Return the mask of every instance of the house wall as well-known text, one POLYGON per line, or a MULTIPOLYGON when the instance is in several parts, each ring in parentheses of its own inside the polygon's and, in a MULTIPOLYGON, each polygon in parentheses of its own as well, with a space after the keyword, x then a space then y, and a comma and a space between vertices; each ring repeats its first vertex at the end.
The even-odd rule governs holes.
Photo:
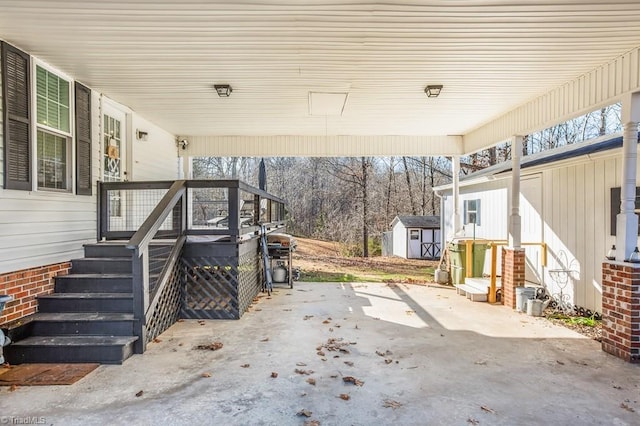
POLYGON ((398 221, 392 228, 393 238, 393 254, 398 257, 407 258, 407 230, 402 223, 398 221))
MULTIPOLYGON (((526 247, 527 281, 537 282, 546 285, 551 293, 559 296, 561 290, 567 302, 592 311, 602 312, 602 262, 607 251, 615 241, 610 234, 610 188, 619 186, 622 163, 620 150, 613 150, 589 158, 583 157, 557 164, 549 164, 532 170, 526 169, 522 170, 520 209, 522 224, 522 242, 529 242, 539 235, 547 245, 547 266, 543 268, 540 249, 535 247, 526 247), (553 271, 567 269, 568 273, 553 271)), ((507 239, 508 235, 509 195, 510 179, 506 178, 461 187, 461 207, 464 199, 481 198, 482 224, 476 230, 476 237, 507 239)), ((452 196, 446 196, 444 224, 448 240, 452 234, 452 196)), ((490 273, 489 264, 485 262, 485 273, 490 273)), ((468 225, 465 229, 465 235, 470 237, 470 230, 468 225)))
MULTIPOLYGON (((102 113, 101 106, 104 99, 95 90, 92 94, 92 170, 93 196, 80 196, 70 192, 55 192, 38 190, 22 191, 4 189, 2 159, 0 154, 0 239, 0 294, 12 294, 16 300, 7 304, 7 313, 0 318, 0 324, 19 315, 31 313, 35 308, 35 296, 52 291, 53 276, 68 271, 70 259, 83 257, 83 244, 96 241, 97 192, 96 183, 102 177, 102 113)), ((177 159, 174 136, 119 104, 126 113, 126 130, 130 157, 127 180, 172 180, 178 177, 177 159), (137 128, 148 132, 148 141, 136 141, 135 132, 137 128)), ((2 131, 2 103, 0 98, 0 136, 2 131)), ((0 152, 4 145, 0 138, 0 152)))

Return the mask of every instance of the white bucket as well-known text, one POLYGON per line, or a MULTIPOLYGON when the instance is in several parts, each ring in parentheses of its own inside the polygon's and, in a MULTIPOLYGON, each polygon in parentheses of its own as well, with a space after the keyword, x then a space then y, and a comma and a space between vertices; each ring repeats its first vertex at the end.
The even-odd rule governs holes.
POLYGON ((538 317, 542 316, 543 306, 543 302, 542 300, 534 299, 528 299, 526 305, 527 305, 526 309, 527 315, 531 316, 538 317))
POLYGON ((435 282, 440 284, 444 284, 448 283, 449 277, 448 271, 440 269, 436 269, 434 276, 435 280, 435 282))

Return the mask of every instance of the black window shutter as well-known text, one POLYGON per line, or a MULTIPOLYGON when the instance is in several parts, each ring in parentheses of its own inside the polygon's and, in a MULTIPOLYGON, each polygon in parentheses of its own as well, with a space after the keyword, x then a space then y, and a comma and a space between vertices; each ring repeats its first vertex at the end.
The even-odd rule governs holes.
POLYGON ((91 142, 91 90, 78 82, 75 82, 75 113, 76 135, 76 193, 79 195, 92 195, 92 174, 91 159, 92 155, 91 142))
POLYGON ((5 189, 32 190, 31 160, 32 152, 31 146, 30 81, 30 59, 29 55, 2 41, 2 77, 3 99, 4 171, 4 185, 5 189))

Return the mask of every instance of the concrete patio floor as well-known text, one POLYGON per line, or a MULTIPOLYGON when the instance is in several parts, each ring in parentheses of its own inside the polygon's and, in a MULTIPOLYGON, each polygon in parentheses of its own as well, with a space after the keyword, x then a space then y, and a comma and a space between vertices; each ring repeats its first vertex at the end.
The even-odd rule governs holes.
POLYGON ((278 288, 270 298, 262 297, 240 321, 181 321, 169 329, 142 355, 134 356, 121 366, 102 366, 73 386, 21 387, 11 393, 7 388, 0 389, 0 423, 6 424, 28 418, 61 425, 116 424, 301 425, 313 419, 324 425, 561 425, 575 424, 640 425, 640 366, 628 364, 602 352, 599 343, 541 319, 520 314, 502 306, 470 302, 449 289, 432 286, 371 284, 299 283, 292 289, 278 288), (217 341, 225 346, 215 351, 193 349, 217 341), (333 343, 349 352, 331 351, 325 347, 331 338, 340 339, 333 343), (342 380, 347 375, 364 382, 360 387, 342 380), (296 415, 303 409, 311 412, 310 418, 296 415), (308 376, 295 370, 314 370, 308 376), (315 378, 315 386, 306 381, 315 378))

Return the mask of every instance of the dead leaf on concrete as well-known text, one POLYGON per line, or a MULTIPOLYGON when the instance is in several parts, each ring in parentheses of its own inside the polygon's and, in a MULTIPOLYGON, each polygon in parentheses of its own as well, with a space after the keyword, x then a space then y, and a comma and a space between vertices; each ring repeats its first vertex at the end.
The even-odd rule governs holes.
POLYGON ((354 363, 351 361, 344 361, 344 365, 345 364, 349 366, 354 366, 354 363))
POLYGON ((560 365, 565 365, 565 363, 561 361, 557 360, 555 361, 560 365))
POLYGON ((361 386, 365 383, 364 382, 354 377, 350 376, 346 376, 342 378, 345 383, 351 383, 357 386, 361 386))
POLYGON ((196 346, 195 349, 202 350, 208 350, 215 351, 220 349, 223 347, 223 343, 217 341, 209 344, 196 346))
POLYGON ((411 310, 407 310, 406 313, 408 315, 416 314, 415 313, 415 311, 411 310))
POLYGON ((338 375, 330 375, 330 377, 335 379, 336 377, 337 379, 338 375))
POLYGON ((389 399, 385 399, 384 402, 383 407, 386 408, 391 408, 395 410, 395 409, 400 408, 403 404, 397 401, 389 399))
POLYGON ((317 420, 309 420, 304 422, 303 426, 320 426, 320 422, 317 420))
POLYGON ((304 320, 308 320, 314 317, 313 315, 305 315, 303 319, 304 320))
POLYGON ((385 352, 378 351, 374 352, 379 356, 383 357, 392 355, 392 352, 390 350, 386 350, 385 352))
POLYGON ((329 320, 325 320, 321 323, 325 324, 329 324, 331 322, 329 320))
POLYGON ((321 356, 325 356, 325 353, 323 351, 319 351, 318 350, 317 355, 321 356))
POLYGON ((295 369, 295 372, 301 375, 309 375, 315 373, 313 372, 315 371, 311 370, 295 369))
POLYGON ((492 409, 486 406, 482 406, 479 408, 484 411, 490 413, 495 414, 495 410, 492 409))
POLYGON ((478 425, 479 423, 480 422, 476 419, 469 417, 467 420, 468 423, 474 425, 478 425))
POLYGON ((268 336, 267 338, 265 338, 259 341, 264 342, 270 341, 269 340, 268 336))
POLYGON ((487 365, 487 361, 477 361, 476 360, 475 365, 483 365, 481 366, 487 365))
POLYGON ((295 364, 298 366, 307 366, 307 364, 303 362, 299 362, 295 364))
POLYGON ((250 366, 250 364, 245 364, 241 365, 241 368, 249 368, 250 366))
POLYGON ((201 376, 204 378, 210 378, 212 376, 211 373, 207 372, 204 373, 203 372, 201 376))
POLYGON ((334 327, 339 328, 342 326, 338 324, 335 324, 334 327))
POLYGON ((176 321, 178 322, 184 322, 184 319, 181 318, 176 321))
POLYGON ((339 398, 346 401, 350 399, 350 396, 347 394, 341 394, 340 393, 339 398))
POLYGON ((391 359, 386 359, 384 360, 385 364, 390 364, 394 361, 391 359))
POLYGON ((630 412, 635 412, 635 409, 631 407, 625 403, 624 402, 620 404, 620 407, 630 412))
POLYGON ((312 412, 308 410, 304 409, 301 409, 297 414, 298 416, 302 416, 309 417, 312 415, 312 412))
MULTIPOLYGON (((12 384, 9 388, 9 392, 13 392, 17 390, 19 387, 18 385, 14 384, 12 384)), ((138 396, 137 394, 136 396, 138 396)))
POLYGON ((312 378, 308 378, 307 380, 307 384, 308 383, 311 385, 315 386, 316 384, 316 380, 312 378))
POLYGON ((143 392, 145 391, 141 390, 135 394, 136 397, 140 397, 145 393, 143 392))
POLYGON ((272 378, 276 378, 278 377, 278 373, 276 372, 272 372, 271 375, 272 378))
POLYGON ((161 339, 155 338, 153 339, 153 343, 161 343, 162 341, 161 339))

